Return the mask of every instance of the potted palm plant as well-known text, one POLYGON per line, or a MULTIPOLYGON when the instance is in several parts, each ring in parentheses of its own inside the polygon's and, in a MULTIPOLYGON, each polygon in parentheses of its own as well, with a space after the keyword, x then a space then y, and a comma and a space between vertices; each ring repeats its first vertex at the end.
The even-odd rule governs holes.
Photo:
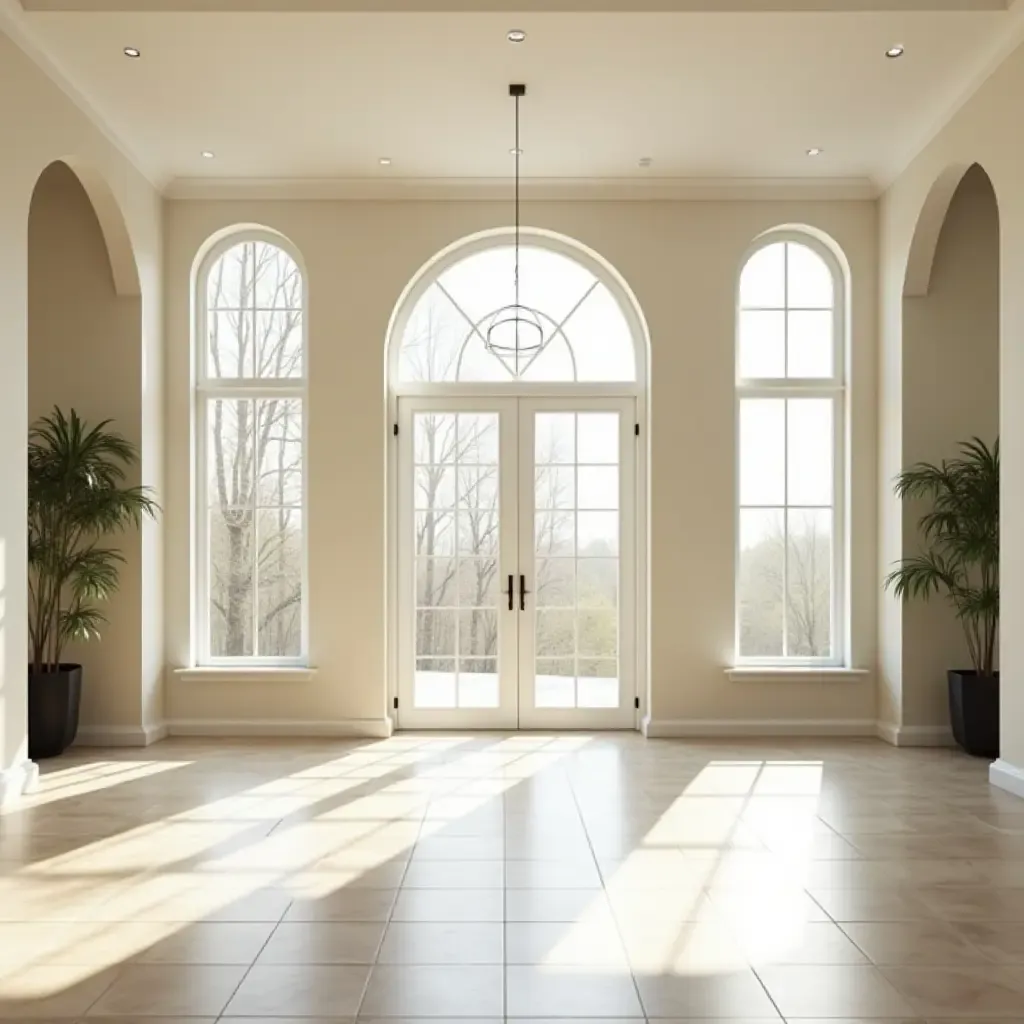
POLYGON ((28 514, 29 636, 32 662, 29 667, 29 754, 33 759, 57 756, 73 742, 77 731, 83 666, 61 660, 68 642, 95 639, 106 620, 97 603, 109 598, 118 587, 119 567, 125 558, 118 549, 103 545, 104 536, 139 526, 145 515, 155 515, 158 508, 147 487, 125 486, 126 470, 139 460, 136 447, 109 428, 110 419, 90 428, 73 409, 66 415, 58 407, 30 428, 28 452, 28 514))
POLYGON ((970 754, 994 758, 999 756, 999 673, 995 667, 999 613, 999 441, 989 448, 981 439, 976 438, 960 444, 960 456, 937 465, 921 462, 898 474, 894 492, 902 499, 926 499, 931 506, 917 522, 923 545, 920 553, 902 560, 884 582, 902 600, 945 593, 963 628, 973 668, 947 671, 952 730, 957 743, 970 754))

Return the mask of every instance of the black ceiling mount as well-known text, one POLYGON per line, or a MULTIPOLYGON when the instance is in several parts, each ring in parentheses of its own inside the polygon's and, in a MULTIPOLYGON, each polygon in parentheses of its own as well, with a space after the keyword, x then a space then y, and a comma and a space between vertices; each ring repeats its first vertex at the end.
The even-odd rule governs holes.
POLYGON ((509 95, 512 97, 521 97, 526 95, 526 84, 509 84, 509 95))

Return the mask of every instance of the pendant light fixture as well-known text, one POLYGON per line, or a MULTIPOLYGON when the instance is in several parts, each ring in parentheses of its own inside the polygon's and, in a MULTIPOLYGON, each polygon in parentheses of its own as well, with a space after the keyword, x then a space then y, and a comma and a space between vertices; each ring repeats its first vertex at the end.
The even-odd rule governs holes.
POLYGON ((543 330, 538 312, 520 302, 520 163, 522 152, 520 141, 520 100, 526 93, 526 84, 509 84, 509 95, 514 101, 515 116, 513 157, 515 162, 514 195, 514 216, 515 222, 513 284, 513 302, 492 313, 483 336, 486 349, 505 363, 517 377, 544 345, 543 330))

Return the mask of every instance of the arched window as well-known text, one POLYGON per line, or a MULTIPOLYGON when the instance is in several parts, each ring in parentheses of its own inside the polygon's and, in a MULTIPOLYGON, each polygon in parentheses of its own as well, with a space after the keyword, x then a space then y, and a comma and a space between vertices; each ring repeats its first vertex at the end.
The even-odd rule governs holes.
POLYGON ((195 644, 198 664, 238 663, 301 664, 306 656, 305 601, 306 562, 304 516, 305 279, 296 261, 274 235, 232 236, 209 253, 197 274, 195 372, 196 499, 195 644))
POLYGON ((469 254, 434 277, 411 309, 400 337, 397 372, 397 384, 458 383, 623 383, 636 381, 633 331, 609 287, 580 262, 552 249, 527 245, 520 249, 519 304, 536 314, 536 327, 528 327, 532 350, 516 358, 514 343, 494 351, 488 349, 488 338, 500 337, 504 313, 515 303, 515 248, 506 242, 469 254))
POLYGON ((839 664, 845 659, 841 572, 844 562, 843 486, 845 457, 844 420, 845 279, 832 252, 807 234, 775 232, 761 240, 744 264, 739 282, 737 340, 738 436, 739 440, 736 658, 742 663, 839 664))

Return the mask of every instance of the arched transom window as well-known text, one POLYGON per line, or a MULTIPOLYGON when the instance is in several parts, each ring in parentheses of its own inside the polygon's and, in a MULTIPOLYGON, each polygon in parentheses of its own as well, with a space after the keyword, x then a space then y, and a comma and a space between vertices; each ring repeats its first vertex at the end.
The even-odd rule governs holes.
POLYGON ((489 347, 489 340, 509 326, 501 321, 515 301, 515 248, 510 244, 499 244, 466 256, 434 277, 415 303, 401 333, 396 377, 399 384, 469 383, 634 383, 637 374, 632 330, 614 294, 592 270, 563 253, 533 245, 521 247, 519 264, 519 304, 536 315, 536 325, 523 333, 539 343, 532 351, 517 353, 508 346, 489 347))
POLYGON ((739 483, 737 583, 737 654, 740 662, 841 663, 844 657, 841 571, 844 561, 843 503, 844 431, 844 279, 833 255, 809 235, 779 233, 768 236, 748 258, 740 276, 737 336, 739 483))
POLYGON ((196 382, 196 489, 195 656, 198 663, 301 663, 305 656, 304 419, 305 371, 305 282, 295 259, 278 242, 258 237, 235 237, 215 249, 202 265, 197 281, 196 382))

